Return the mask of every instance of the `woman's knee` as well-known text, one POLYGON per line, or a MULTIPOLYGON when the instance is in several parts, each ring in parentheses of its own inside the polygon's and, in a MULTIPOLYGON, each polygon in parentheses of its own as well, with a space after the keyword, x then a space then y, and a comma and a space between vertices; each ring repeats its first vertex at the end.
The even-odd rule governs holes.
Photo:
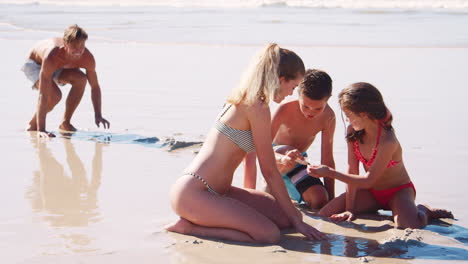
POLYGON ((281 235, 280 231, 278 227, 272 223, 269 225, 264 225, 264 227, 260 229, 256 229, 253 233, 249 234, 256 242, 261 243, 275 244, 279 242, 280 240, 281 235))

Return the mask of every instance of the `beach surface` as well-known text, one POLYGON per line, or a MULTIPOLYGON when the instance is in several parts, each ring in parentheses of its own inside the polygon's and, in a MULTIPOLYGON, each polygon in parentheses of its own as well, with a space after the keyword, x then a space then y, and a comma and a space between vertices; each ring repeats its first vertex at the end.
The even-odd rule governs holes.
MULTIPOLYGON (((4 62, 0 66, 5 88, 0 101, 0 111, 3 115, 0 158, 3 183, 0 189, 0 262, 9 263, 240 263, 466 263, 468 259, 468 214, 465 204, 467 200, 468 143, 465 139, 468 128, 467 98, 468 38, 464 28, 453 28, 460 22, 468 22, 468 11, 448 12, 447 19, 440 17, 442 12, 386 12, 384 21, 401 16, 409 20, 424 17, 439 26, 438 19, 452 26, 440 42, 436 36, 424 37, 423 24, 408 26, 421 35, 406 39, 383 34, 367 42, 361 40, 362 26, 350 25, 359 36, 340 35, 337 41, 308 34, 288 19, 297 13, 296 21, 306 17, 305 10, 285 7, 247 10, 245 15, 239 10, 210 9, 221 26, 221 17, 227 13, 249 19, 255 15, 268 17, 268 27, 259 22, 251 29, 232 25, 233 36, 220 35, 199 21, 193 25, 181 23, 173 29, 165 29, 156 22, 143 22, 157 13, 166 14, 167 8, 111 7, 108 15, 101 6, 94 14, 91 7, 81 5, 73 12, 63 14, 57 5, 3 5, 0 13, 0 43, 4 62), (336 96, 347 84, 360 81, 370 82, 380 89, 394 117, 394 126, 404 152, 404 161, 417 190, 417 202, 451 210, 457 219, 436 220, 422 230, 394 230, 390 212, 381 210, 378 215, 366 215, 352 223, 334 224, 302 206, 304 220, 329 236, 328 241, 308 241, 292 230, 285 230, 279 245, 263 245, 239 243, 168 233, 163 227, 177 219, 169 204, 169 189, 195 155, 223 105, 224 101, 253 55, 270 40, 299 53, 308 68, 317 68, 327 71, 333 79, 333 96, 329 102, 337 116, 334 155, 338 170, 346 170, 346 144, 336 96), (58 36, 73 19, 81 22, 90 35, 87 45, 97 59, 97 71, 103 94, 103 116, 112 123, 109 131, 96 127, 88 88, 72 120, 79 131, 73 134, 61 133, 57 130, 64 111, 64 99, 47 117, 47 128, 57 134, 58 138, 40 139, 25 129, 36 107, 37 93, 20 70, 30 47, 39 39, 58 36), (104 20, 125 16, 134 23, 110 24, 104 20), (270 28, 265 34, 241 40, 243 29, 248 37, 265 28, 270 28), (178 35, 173 32, 187 33, 191 29, 204 33, 200 36, 178 35), (282 31, 291 35, 278 34, 278 41, 272 38, 277 24, 282 31), (279 23, 273 18, 280 13, 288 14, 279 23)), ((353 14, 331 9, 329 13, 348 21, 360 18, 369 19, 364 11, 353 14)), ((329 32, 335 25, 308 24, 313 32, 329 32)), ((185 8, 176 12, 196 17, 207 9, 185 8)), ((319 138, 308 151, 312 160, 319 160, 319 138)), ((234 177, 233 185, 242 186, 242 167, 234 177)), ((337 183, 336 194, 344 192, 344 184, 337 183)), ((62 90, 65 96, 70 90, 66 85, 62 90)))

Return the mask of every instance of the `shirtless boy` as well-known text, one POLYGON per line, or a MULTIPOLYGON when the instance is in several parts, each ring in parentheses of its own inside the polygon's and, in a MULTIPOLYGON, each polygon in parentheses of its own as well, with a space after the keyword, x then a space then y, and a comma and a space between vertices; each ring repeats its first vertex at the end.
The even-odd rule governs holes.
MULTIPOLYGON (((332 81, 329 75, 322 71, 313 69, 307 71, 298 89, 299 99, 282 104, 275 113, 272 119, 272 137, 275 151, 284 155, 277 155, 277 164, 287 187, 290 197, 298 202, 305 201, 312 209, 318 209, 324 206, 329 200, 334 198, 334 179, 325 178, 324 184, 319 180, 308 175, 306 170, 307 166, 296 163, 296 159, 304 160, 307 155, 306 152, 313 142, 317 134, 321 132, 321 163, 334 168, 335 164, 333 156, 333 139, 335 128, 335 114, 327 102, 331 95, 332 87, 332 81)), ((255 187, 255 177, 251 171, 252 161, 249 156, 246 163, 246 177, 244 185, 248 187, 255 187)))
POLYGON ((54 134, 46 131, 46 116, 62 98, 62 93, 58 85, 71 84, 71 89, 66 100, 66 104, 64 116, 59 128, 66 131, 76 131, 76 129, 70 122, 74 112, 81 100, 85 89, 86 83, 89 82, 91 89, 91 96, 95 114, 95 122, 98 127, 102 124, 104 128, 109 128, 110 123, 102 117, 101 108, 101 90, 98 81, 95 69, 96 65, 94 58, 90 51, 85 47, 85 43, 88 37, 86 32, 77 25, 72 25, 65 30, 63 38, 54 38, 41 41, 36 44, 30 52, 28 59, 22 68, 26 76, 33 84, 32 88, 39 90, 38 102, 36 112, 29 123, 28 131, 39 131, 39 136, 46 137, 54 137, 54 134), (86 73, 83 73, 80 68, 85 69, 86 73))

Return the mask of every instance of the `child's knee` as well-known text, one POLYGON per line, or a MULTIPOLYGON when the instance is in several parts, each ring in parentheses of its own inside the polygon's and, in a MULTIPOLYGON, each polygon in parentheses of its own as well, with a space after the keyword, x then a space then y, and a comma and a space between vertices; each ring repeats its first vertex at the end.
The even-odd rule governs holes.
POLYGON ((302 195, 305 202, 313 209, 321 209, 328 201, 328 194, 326 190, 321 186, 312 186, 305 192, 302 195))
POLYGON ((395 215, 394 217, 395 227, 399 229, 404 229, 408 228, 415 229, 419 229, 425 226, 426 226, 418 214, 418 217, 414 219, 409 219, 404 217, 398 216, 400 215, 395 215))

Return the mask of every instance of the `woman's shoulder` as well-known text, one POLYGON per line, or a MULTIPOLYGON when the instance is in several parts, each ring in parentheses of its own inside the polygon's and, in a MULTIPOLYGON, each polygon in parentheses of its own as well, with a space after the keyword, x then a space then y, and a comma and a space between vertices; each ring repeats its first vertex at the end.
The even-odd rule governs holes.
POLYGON ((268 105, 266 103, 259 99, 256 99, 254 103, 249 105, 242 103, 236 106, 242 111, 258 114, 270 113, 270 109, 268 105))

